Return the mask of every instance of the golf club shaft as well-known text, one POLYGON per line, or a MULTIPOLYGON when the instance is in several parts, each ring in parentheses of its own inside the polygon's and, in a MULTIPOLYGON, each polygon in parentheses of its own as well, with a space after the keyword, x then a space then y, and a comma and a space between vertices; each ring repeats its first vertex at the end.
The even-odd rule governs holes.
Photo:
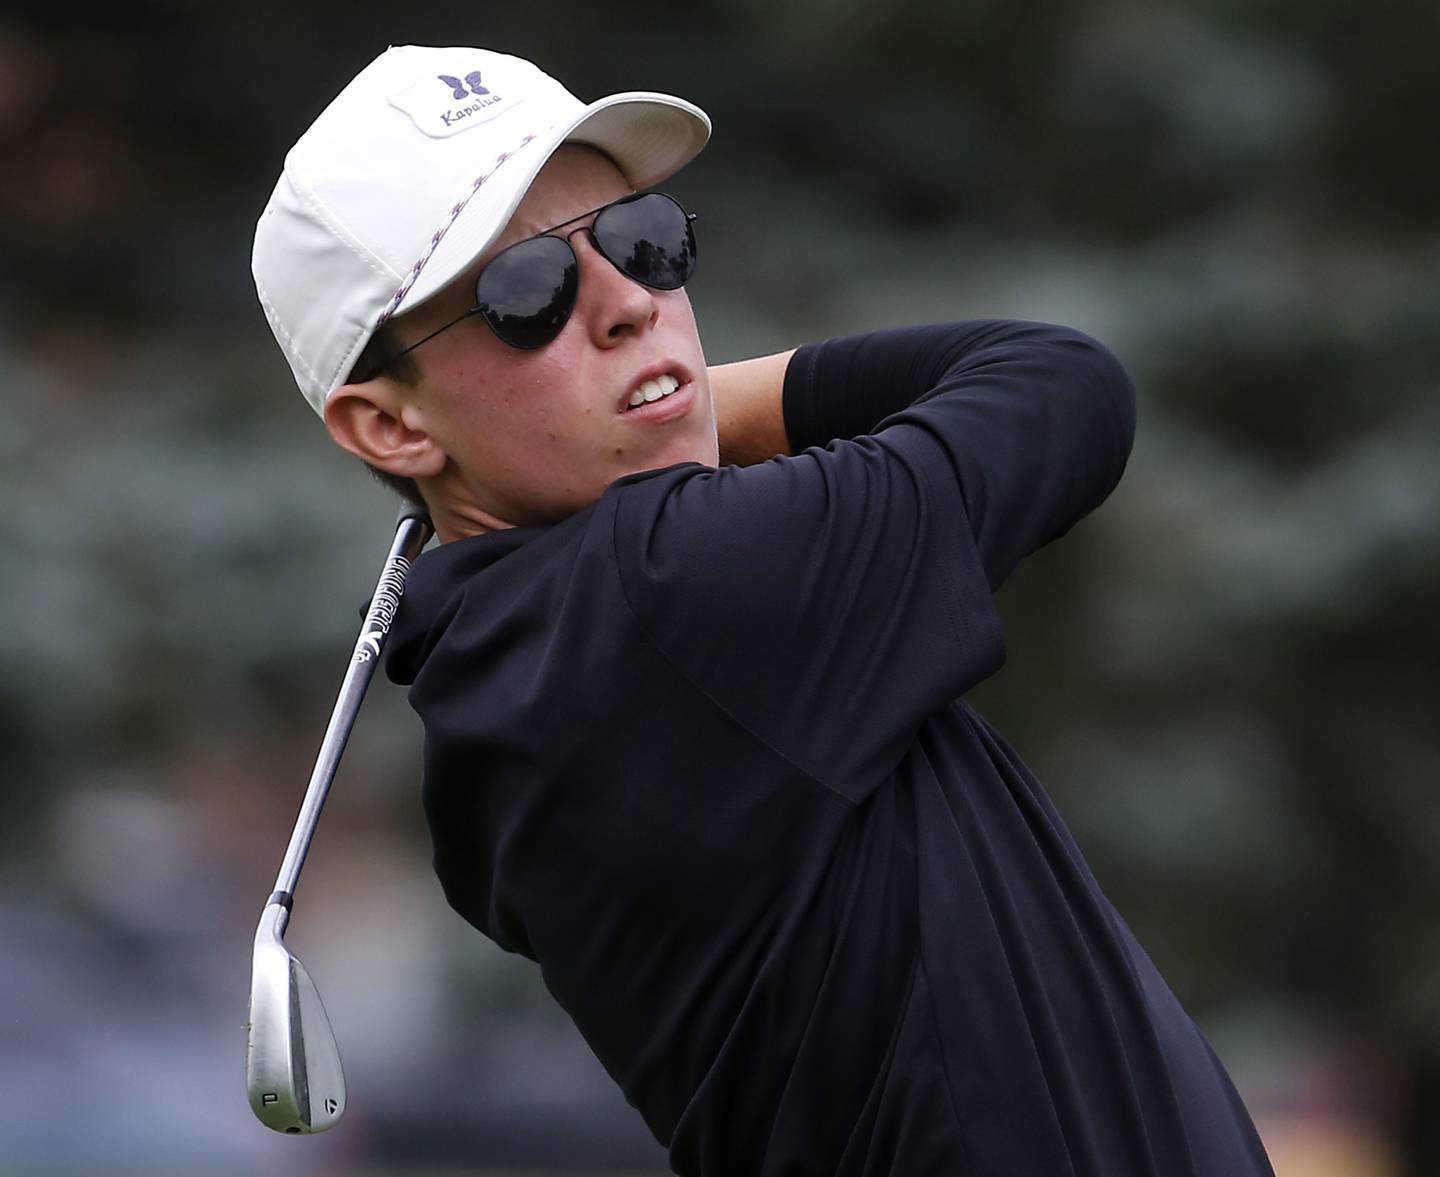
POLYGON ((431 534, 431 523, 421 507, 403 507, 391 548, 372 597, 317 758, 270 900, 289 905, 318 823, 318 819, 396 611, 410 567, 431 534))

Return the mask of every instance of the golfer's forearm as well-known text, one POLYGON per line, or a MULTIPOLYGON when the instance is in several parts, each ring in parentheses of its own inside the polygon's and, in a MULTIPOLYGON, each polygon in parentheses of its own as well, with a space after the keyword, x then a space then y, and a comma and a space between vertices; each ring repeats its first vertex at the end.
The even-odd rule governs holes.
POLYGON ((788 367, 784 407, 787 435, 798 452, 812 446, 823 447, 836 438, 853 438, 874 432, 882 420, 934 394, 947 378, 962 374, 967 362, 994 348, 994 336, 1004 334, 1006 324, 953 323, 875 331, 804 348, 788 367))
POLYGON ((780 454, 792 453, 785 429, 782 401, 785 373, 792 351, 710 367, 709 378, 715 404, 721 464, 750 465, 780 454))
MULTIPOLYGON (((973 414, 1000 430, 993 442, 1011 448, 1082 436, 1097 417, 1115 421, 1117 440, 1123 434, 1122 466, 1133 429, 1133 389, 1120 366, 1095 342, 1069 329, 1024 321, 978 320, 877 331, 802 348, 787 367, 783 403, 786 434, 795 452, 839 438, 852 438, 874 432, 884 419, 911 406, 940 397, 967 401, 973 414)), ((1071 456, 1062 444, 1053 458, 1086 457, 1086 451, 1071 456)))
POLYGON ((893 329, 834 339, 800 349, 787 366, 784 406, 787 435, 797 451, 872 432, 890 416, 906 426, 893 440, 900 454, 914 447, 944 449, 956 480, 948 488, 959 493, 952 505, 962 510, 994 589, 1024 557, 1062 534, 1103 501, 1121 477, 1134 436, 1135 390, 1121 363, 1097 341, 1068 328, 1030 322, 976 321, 918 328, 893 329))

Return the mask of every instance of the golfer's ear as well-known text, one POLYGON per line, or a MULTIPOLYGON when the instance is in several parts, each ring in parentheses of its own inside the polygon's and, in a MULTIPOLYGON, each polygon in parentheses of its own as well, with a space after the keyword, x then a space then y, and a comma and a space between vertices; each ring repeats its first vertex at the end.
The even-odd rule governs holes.
POLYGON ((331 395, 325 407, 324 418, 328 431, 338 445, 378 468, 403 477, 416 478, 440 474, 447 457, 429 434, 407 423, 404 404, 383 378, 342 386, 331 395))

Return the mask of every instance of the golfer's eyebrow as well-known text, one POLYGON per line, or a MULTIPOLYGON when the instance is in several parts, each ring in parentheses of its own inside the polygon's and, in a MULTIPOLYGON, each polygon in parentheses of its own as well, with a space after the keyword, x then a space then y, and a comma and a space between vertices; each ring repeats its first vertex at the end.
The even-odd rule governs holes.
POLYGON ((486 259, 481 268, 500 253, 526 241, 553 234, 558 230, 595 215, 611 205, 638 194, 633 190, 627 194, 609 201, 602 205, 577 215, 512 243, 497 250, 486 259))
POLYGON ((635 195, 637 193, 633 190, 625 195, 606 202, 602 205, 551 226, 523 240, 529 240, 535 237, 548 235, 560 229, 597 214, 611 205, 635 195))
POLYGON ((591 216, 597 214, 614 201, 607 201, 606 203, 561 222, 541 231, 533 236, 542 236, 546 235, 591 216))

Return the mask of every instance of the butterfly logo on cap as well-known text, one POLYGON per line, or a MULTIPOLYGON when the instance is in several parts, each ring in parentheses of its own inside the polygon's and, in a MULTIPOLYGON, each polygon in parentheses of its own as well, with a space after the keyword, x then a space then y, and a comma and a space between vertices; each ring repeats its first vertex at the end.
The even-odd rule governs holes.
POLYGON ((481 84, 481 75, 479 71, 473 71, 466 74, 463 79, 448 75, 438 75, 438 79, 453 89, 452 97, 457 100, 465 98, 468 92, 478 96, 486 95, 491 92, 481 84))

